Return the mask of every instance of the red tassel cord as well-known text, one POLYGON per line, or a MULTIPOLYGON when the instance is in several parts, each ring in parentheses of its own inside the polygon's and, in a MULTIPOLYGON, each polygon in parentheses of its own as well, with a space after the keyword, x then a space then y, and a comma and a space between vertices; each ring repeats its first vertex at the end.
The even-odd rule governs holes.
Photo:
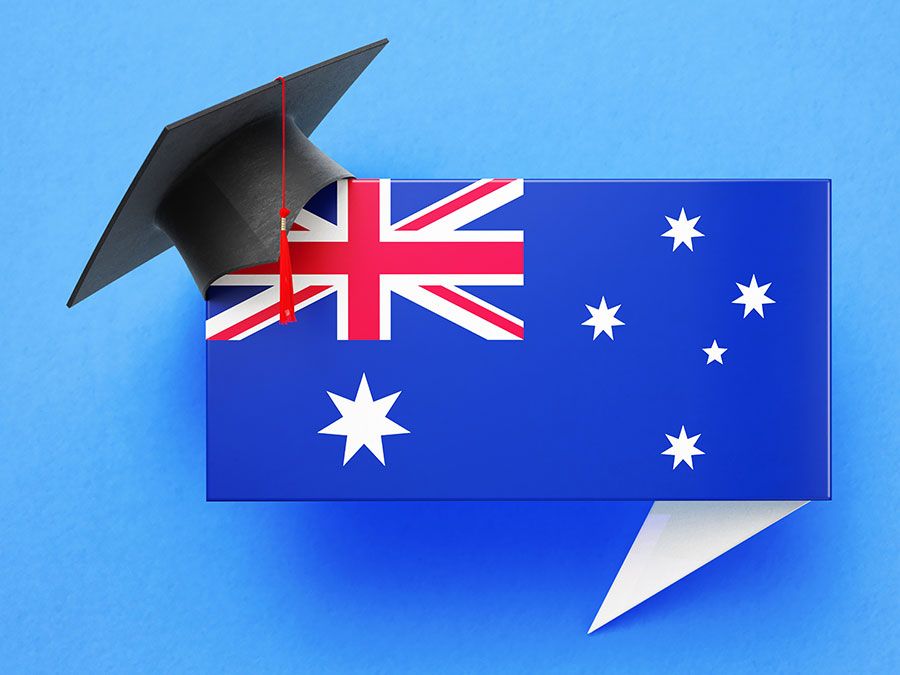
POLYGON ((281 207, 279 212, 280 220, 279 265, 279 284, 280 288, 279 305, 280 324, 295 322, 292 272, 290 250, 287 234, 287 219, 291 212, 286 207, 286 133, 285 129, 286 121, 285 82, 283 77, 278 77, 281 84, 281 113, 282 131, 281 154, 281 207))
POLYGON ((295 321, 293 293, 292 272, 289 246, 285 224, 285 219, 283 216, 280 234, 279 261, 280 289, 279 305, 280 321, 283 324, 295 321))

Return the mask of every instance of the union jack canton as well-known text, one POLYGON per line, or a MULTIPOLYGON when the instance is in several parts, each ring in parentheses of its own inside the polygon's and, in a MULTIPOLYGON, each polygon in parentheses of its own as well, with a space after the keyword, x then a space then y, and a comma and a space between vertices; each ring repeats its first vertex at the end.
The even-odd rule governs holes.
MULTIPOLYGON (((523 239, 521 230, 464 230, 460 228, 523 195, 523 180, 479 180, 395 222, 391 217, 391 180, 341 180, 336 187, 336 223, 303 209, 289 233, 296 312, 330 295, 337 295, 337 340, 388 340, 391 336, 391 298, 394 293, 488 340, 522 340, 522 320, 463 290, 458 286, 506 286, 523 284, 523 239)), ((278 321, 278 268, 274 263, 241 270, 218 279, 216 286, 262 286, 266 289, 208 319, 206 335, 209 340, 241 340, 278 321)))

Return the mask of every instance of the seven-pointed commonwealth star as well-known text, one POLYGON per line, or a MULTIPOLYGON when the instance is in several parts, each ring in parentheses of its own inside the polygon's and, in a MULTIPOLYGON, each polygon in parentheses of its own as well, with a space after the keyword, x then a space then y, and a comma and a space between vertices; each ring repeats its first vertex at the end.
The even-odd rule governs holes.
POLYGON ((722 356, 727 350, 727 348, 719 347, 715 339, 710 347, 701 349, 707 354, 707 365, 716 362, 723 364, 722 356))
POLYGON ((327 391, 328 395, 341 414, 341 418, 317 432, 323 434, 346 436, 344 459, 344 466, 364 445, 384 466, 385 462, 382 441, 383 436, 409 433, 409 431, 386 417, 401 391, 374 401, 364 372, 354 401, 327 391))
POLYGON ((776 303, 774 300, 766 296, 767 291, 771 285, 771 282, 760 286, 756 283, 758 282, 753 274, 749 286, 745 286, 739 283, 736 284, 741 292, 741 296, 731 302, 734 304, 744 304, 744 312, 743 317, 746 318, 751 311, 756 311, 760 317, 764 317, 764 305, 776 303))
POLYGON ((693 251, 692 239, 698 237, 704 237, 704 234, 695 229, 695 225, 699 221, 700 216, 693 218, 687 219, 685 211, 683 207, 677 220, 665 215, 671 229, 660 236, 673 238, 673 252, 682 244, 685 244, 689 250, 693 251))
POLYGON ((585 320, 581 325, 590 326, 594 327, 593 337, 594 341, 601 333, 606 333, 611 340, 614 340, 613 331, 613 327, 624 325, 624 322, 615 317, 615 316, 621 305, 610 308, 606 305, 605 297, 602 297, 599 307, 585 306, 591 315, 589 319, 585 320))
POLYGON ((678 438, 665 434, 671 446, 671 447, 660 454, 665 455, 673 456, 673 471, 681 462, 685 462, 693 471, 693 456, 706 454, 694 445, 701 434, 689 438, 683 425, 678 438))

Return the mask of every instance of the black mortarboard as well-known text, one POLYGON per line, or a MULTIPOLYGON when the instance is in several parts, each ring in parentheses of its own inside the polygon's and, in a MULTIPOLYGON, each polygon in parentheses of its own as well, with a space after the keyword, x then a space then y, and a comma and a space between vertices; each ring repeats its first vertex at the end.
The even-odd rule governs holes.
MULTIPOLYGON (((175 244, 203 294, 218 277, 237 269, 278 260, 279 239, 278 216, 281 193, 281 83, 275 81, 165 127, 139 170, 102 235, 67 303, 71 307, 175 244)), ((284 77, 286 116, 287 205, 295 214, 322 187, 351 175, 307 139, 328 112, 388 41, 381 40, 284 77)))

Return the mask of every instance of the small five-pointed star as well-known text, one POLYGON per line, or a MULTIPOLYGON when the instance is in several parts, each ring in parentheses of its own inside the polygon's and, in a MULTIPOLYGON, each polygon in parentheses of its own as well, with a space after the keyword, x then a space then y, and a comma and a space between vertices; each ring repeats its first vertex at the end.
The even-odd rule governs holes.
POLYGON ((731 302, 734 304, 744 304, 744 312, 743 317, 745 318, 749 315, 751 311, 756 311, 760 317, 764 317, 764 305, 776 303, 774 299, 768 298, 766 294, 772 282, 759 286, 754 274, 751 279, 749 286, 745 286, 739 283, 736 283, 742 295, 731 302))
POLYGON ((601 299, 600 305, 596 308, 586 304, 585 306, 591 316, 580 325, 592 326, 594 330, 592 339, 595 340, 602 333, 607 334, 610 339, 614 341, 613 331, 613 327, 624 325, 624 322, 618 319, 615 315, 620 308, 621 304, 611 308, 607 307, 604 295, 601 299))
POLYGON ((716 362, 723 364, 722 356, 727 350, 727 348, 719 347, 715 339, 710 347, 701 349, 707 354, 707 365, 716 362))
POLYGON ((694 445, 701 434, 690 437, 688 437, 683 424, 680 434, 677 438, 666 434, 671 447, 660 454, 665 455, 673 456, 673 471, 681 462, 685 462, 693 471, 693 456, 706 454, 694 445))
POLYGON ((681 244, 685 244, 689 250, 693 251, 692 239, 705 236, 703 233, 695 229, 695 225, 700 220, 700 216, 693 218, 687 219, 685 211, 683 207, 677 220, 666 215, 665 217, 671 228, 660 236, 664 237, 668 237, 673 239, 673 246, 672 250, 675 251, 681 244))
POLYGON ((401 393, 400 391, 377 400, 373 399, 365 374, 363 373, 354 401, 330 392, 326 392, 340 413, 341 418, 317 432, 323 434, 346 436, 344 459, 344 465, 364 446, 385 466, 385 461, 382 442, 383 436, 409 433, 409 431, 388 418, 387 414, 401 393))

